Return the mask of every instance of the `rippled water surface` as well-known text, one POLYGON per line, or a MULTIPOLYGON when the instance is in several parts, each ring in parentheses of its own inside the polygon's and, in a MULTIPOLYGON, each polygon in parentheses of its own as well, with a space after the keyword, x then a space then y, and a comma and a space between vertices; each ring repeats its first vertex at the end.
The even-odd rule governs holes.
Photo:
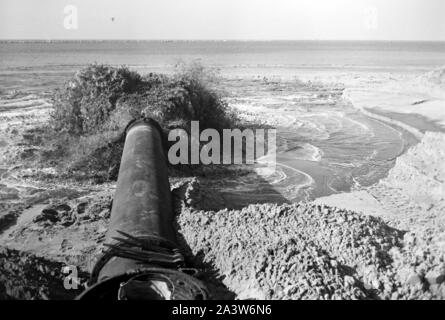
MULTIPOLYGON (((412 136, 400 129, 367 117, 342 98, 342 87, 334 85, 308 84, 297 81, 279 82, 258 81, 251 83, 241 80, 233 80, 232 84, 241 91, 229 99, 229 103, 247 113, 247 118, 251 117, 250 113, 261 119, 265 119, 267 124, 277 128, 277 171, 267 177, 287 200, 301 200, 349 190, 354 186, 360 185, 364 186, 372 184, 385 176, 397 157, 411 144, 415 142, 412 136), (245 85, 238 85, 240 81, 245 85)), ((244 182, 248 185, 244 189, 254 188, 255 181, 254 177, 246 177, 244 182)))

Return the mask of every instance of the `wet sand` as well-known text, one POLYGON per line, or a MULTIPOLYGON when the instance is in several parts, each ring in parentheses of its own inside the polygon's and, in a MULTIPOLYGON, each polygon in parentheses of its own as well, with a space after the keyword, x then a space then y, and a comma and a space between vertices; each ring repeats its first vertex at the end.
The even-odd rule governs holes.
POLYGON ((435 132, 445 132, 445 127, 436 121, 430 119, 425 116, 419 114, 411 113, 404 113, 392 112, 378 109, 378 108, 372 109, 365 109, 378 115, 380 115, 392 120, 395 120, 407 124, 407 125, 415 128, 424 134, 426 131, 435 132))

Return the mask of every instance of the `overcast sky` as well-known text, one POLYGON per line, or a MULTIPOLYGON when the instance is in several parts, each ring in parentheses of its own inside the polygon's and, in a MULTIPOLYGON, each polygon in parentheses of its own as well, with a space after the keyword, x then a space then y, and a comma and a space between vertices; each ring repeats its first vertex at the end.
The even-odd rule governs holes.
POLYGON ((262 40, 312 39, 343 40, 438 40, 445 41, 445 0, 69 0, 0 0, 0 39, 213 39, 262 40), (77 27, 71 10, 64 14, 64 7, 73 4, 77 9, 77 27))

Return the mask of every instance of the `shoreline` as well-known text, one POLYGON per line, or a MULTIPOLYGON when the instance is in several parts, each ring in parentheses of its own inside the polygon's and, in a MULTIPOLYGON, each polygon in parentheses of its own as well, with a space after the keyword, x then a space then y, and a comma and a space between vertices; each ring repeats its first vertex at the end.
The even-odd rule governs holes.
MULTIPOLYGON (((400 120, 396 119, 392 119, 386 111, 382 111, 375 113, 373 108, 358 106, 358 104, 354 102, 353 97, 347 96, 348 92, 346 88, 343 94, 343 98, 351 104, 355 108, 368 117, 391 125, 397 126, 397 127, 409 132, 420 141, 424 134, 418 129, 400 120)), ((414 117, 418 115, 410 114, 414 117)))
MULTIPOLYGON (((372 108, 368 107, 357 106, 351 97, 347 95, 347 89, 343 96, 346 101, 347 101, 355 108, 368 117, 377 121, 384 123, 398 131, 405 136, 404 141, 408 141, 405 145, 403 151, 395 158, 396 162, 390 172, 397 164, 398 159, 402 157, 412 148, 421 143, 428 129, 432 129, 432 132, 440 132, 445 133, 445 128, 443 128, 434 121, 420 114, 412 113, 399 113, 380 109, 377 107, 372 108)), ((326 196, 318 197, 312 201, 316 203, 329 205, 340 208, 371 215, 380 216, 384 215, 387 210, 380 204, 386 199, 377 199, 369 190, 380 185, 388 177, 384 177, 372 185, 364 187, 360 186, 348 192, 341 192, 326 196)))

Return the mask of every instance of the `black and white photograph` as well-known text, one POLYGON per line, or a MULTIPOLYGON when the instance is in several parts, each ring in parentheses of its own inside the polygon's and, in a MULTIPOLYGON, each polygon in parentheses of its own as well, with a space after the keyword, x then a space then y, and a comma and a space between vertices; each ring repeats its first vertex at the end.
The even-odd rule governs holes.
POLYGON ((164 311, 170 316, 200 318, 233 315, 267 316, 279 312, 274 300, 367 300, 445 300, 445 0, 0 0, 0 300, 177 300, 164 311), (219 301, 212 305, 202 300, 219 301))

